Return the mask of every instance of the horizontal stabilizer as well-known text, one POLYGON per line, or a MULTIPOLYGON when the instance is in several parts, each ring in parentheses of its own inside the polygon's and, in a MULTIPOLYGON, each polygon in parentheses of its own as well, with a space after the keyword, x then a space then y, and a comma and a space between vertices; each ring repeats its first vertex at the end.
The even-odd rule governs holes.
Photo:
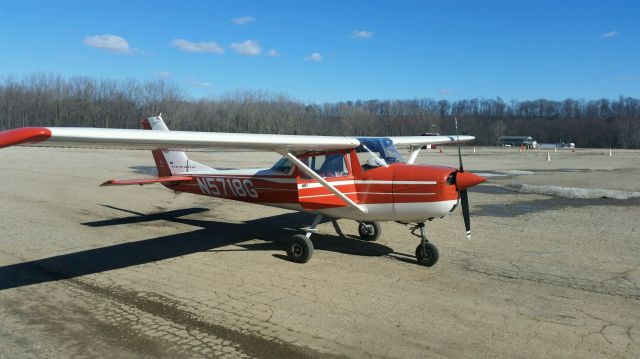
POLYGON ((174 183, 187 182, 191 181, 194 177, 182 176, 170 176, 166 177, 161 177, 141 179, 123 180, 117 180, 113 179, 105 182, 99 186, 114 186, 135 185, 139 185, 141 186, 146 184, 161 183, 174 183))

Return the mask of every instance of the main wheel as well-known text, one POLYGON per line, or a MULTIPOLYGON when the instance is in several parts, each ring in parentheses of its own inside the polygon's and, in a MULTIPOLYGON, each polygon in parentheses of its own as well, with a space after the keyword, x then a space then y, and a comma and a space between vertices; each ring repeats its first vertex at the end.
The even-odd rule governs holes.
POLYGON ((361 239, 365 241, 376 241, 380 237, 381 233, 381 225, 377 222, 359 222, 358 232, 361 239))
POLYGON ((422 243, 417 246, 415 253, 418 264, 430 267, 434 265, 438 260, 439 254, 437 249, 435 245, 431 244, 430 242, 426 242, 423 247, 422 243))
POLYGON ((286 251, 288 256, 291 261, 298 263, 304 263, 308 262, 311 258, 313 254, 314 249, 311 240, 304 235, 300 234, 293 236, 290 242, 287 247, 286 251))

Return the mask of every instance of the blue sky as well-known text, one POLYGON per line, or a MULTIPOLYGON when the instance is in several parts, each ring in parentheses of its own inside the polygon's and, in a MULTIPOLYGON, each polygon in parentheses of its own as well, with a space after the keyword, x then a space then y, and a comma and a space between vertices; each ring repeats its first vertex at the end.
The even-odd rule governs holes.
POLYGON ((70 76, 123 79, 130 77, 145 80, 163 77, 174 81, 193 97, 214 97, 236 90, 253 89, 284 93, 304 102, 329 102, 360 99, 401 99, 425 97, 454 100, 462 98, 549 99, 640 96, 640 1, 545 1, 180 1, 61 1, 0 1, 0 77, 44 71, 70 76))

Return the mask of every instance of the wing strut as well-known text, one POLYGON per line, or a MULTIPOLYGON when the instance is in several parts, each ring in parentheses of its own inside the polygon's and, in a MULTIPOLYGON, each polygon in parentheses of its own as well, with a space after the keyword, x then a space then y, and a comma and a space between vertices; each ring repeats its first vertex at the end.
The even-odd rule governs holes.
POLYGON ((415 160, 416 160, 419 153, 422 148, 422 146, 418 146, 417 149, 412 149, 412 152, 409 159, 408 158, 407 164, 414 164, 415 160))
POLYGON ((283 155, 290 160, 303 172, 318 181, 322 185, 326 188, 344 201, 344 202, 362 212, 363 213, 368 213, 367 208, 363 206, 356 203, 344 194, 329 182, 327 181, 306 165, 290 152, 287 152, 283 155))

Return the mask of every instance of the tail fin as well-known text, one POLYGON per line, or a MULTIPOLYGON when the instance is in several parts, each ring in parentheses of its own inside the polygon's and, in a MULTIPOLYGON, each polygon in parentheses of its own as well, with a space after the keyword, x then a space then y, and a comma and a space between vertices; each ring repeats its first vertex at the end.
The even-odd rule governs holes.
MULTIPOLYGON (((151 151, 157 168, 158 176, 161 177, 167 177, 180 174, 186 174, 190 172, 209 171, 214 169, 201 164, 188 158, 184 151, 165 150, 157 149, 151 151)), ((169 131, 160 114, 155 117, 146 118, 141 121, 142 127, 147 130, 169 131)))

